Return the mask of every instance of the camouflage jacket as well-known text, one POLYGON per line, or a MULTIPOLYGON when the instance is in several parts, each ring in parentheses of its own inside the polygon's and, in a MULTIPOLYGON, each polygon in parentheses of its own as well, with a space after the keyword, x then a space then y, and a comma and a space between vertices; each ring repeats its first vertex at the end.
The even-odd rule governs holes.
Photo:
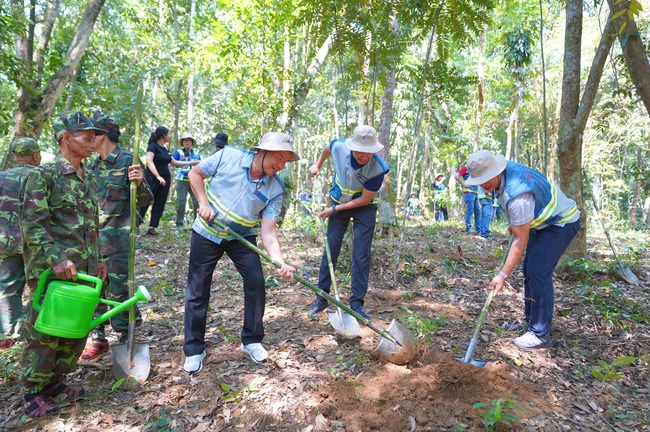
POLYGON ((20 224, 19 213, 21 198, 20 191, 24 180, 26 176, 34 167, 34 165, 28 164, 20 164, 11 169, 0 173, 0 254, 22 254, 22 242, 20 230, 20 224))
MULTIPOLYGON (((109 256, 119 253, 128 252, 130 244, 129 239, 131 219, 130 204, 130 183, 128 179, 128 167, 133 164, 133 154, 117 146, 105 161, 100 156, 91 164, 90 169, 94 174, 97 185, 98 202, 100 210, 99 222, 100 230, 99 237, 103 256, 109 256)), ((138 207, 149 205, 153 198, 152 192, 144 178, 137 190, 136 197, 138 207)))
POLYGON ((72 165, 58 152, 56 157, 51 161, 33 169, 27 176, 24 185, 24 193, 21 212, 21 227, 25 264, 26 280, 39 278, 44 270, 52 268, 68 259, 73 262, 77 270, 92 275, 97 275, 100 256, 98 237, 99 233, 99 223, 95 177, 88 172, 82 163, 81 168, 84 172, 84 180, 80 179, 72 165))

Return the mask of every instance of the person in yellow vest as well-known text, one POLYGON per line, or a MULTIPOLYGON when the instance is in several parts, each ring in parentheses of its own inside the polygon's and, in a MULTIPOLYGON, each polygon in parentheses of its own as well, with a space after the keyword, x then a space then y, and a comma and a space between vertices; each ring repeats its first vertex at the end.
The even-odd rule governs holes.
MULTIPOLYGON (((377 194, 389 169, 383 159, 377 154, 384 147, 376 139, 376 132, 374 127, 364 125, 356 127, 351 138, 340 138, 325 146, 316 162, 309 168, 312 175, 318 175, 324 162, 331 156, 334 168, 334 176, 330 193, 330 206, 319 213, 318 217, 329 220, 327 231, 327 238, 334 267, 336 266, 345 233, 352 219, 354 224, 351 276, 351 296, 349 300, 350 307, 365 319, 372 320, 364 308, 364 298, 367 292, 371 257, 371 248, 378 207, 377 194)), ((324 251, 320 267, 318 287, 329 293, 331 281, 326 251, 324 251)), ((327 300, 318 295, 307 313, 314 315, 324 310, 327 306, 327 300)))
POLYGON ((189 375, 201 371, 206 353, 205 331, 212 278, 217 263, 225 253, 230 257, 243 279, 244 299, 244 318, 241 333, 241 348, 256 363, 267 362, 268 353, 261 343, 264 337, 263 317, 265 306, 265 280, 259 255, 228 233, 211 222, 215 218, 254 244, 259 233, 264 248, 272 258, 283 265, 277 271, 280 277, 292 280, 295 269, 283 261, 276 228, 285 191, 285 185, 277 174, 286 164, 301 159, 292 149, 293 140, 290 135, 276 132, 266 132, 258 145, 246 150, 228 146, 203 160, 189 172, 189 181, 199 204, 198 215, 192 226, 192 232, 185 305, 184 332, 185 337, 183 349, 186 356, 183 368, 189 375))
MULTIPOLYGON (((467 166, 469 176, 464 185, 471 186, 479 185, 489 193, 495 190, 497 199, 509 223, 509 231, 514 238, 502 269, 491 281, 489 288, 499 292, 525 251, 525 256, 522 264, 524 277, 524 313, 528 331, 523 335, 513 340, 513 344, 522 350, 531 350, 550 346, 551 342, 550 333, 554 303, 553 272, 558 261, 580 229, 580 214, 575 201, 566 197, 559 187, 542 174, 524 165, 506 159, 502 154, 493 155, 489 150, 481 150, 469 156, 467 166)), ((516 326, 510 326, 509 330, 516 330, 516 326)))
POLYGON ((478 187, 468 185, 464 182, 470 177, 466 166, 462 166, 454 175, 454 177, 459 184, 463 187, 463 197, 466 207, 465 220, 466 228, 466 232, 471 232, 472 226, 472 214, 474 218, 474 227, 476 232, 480 234, 480 208, 478 200, 478 187))

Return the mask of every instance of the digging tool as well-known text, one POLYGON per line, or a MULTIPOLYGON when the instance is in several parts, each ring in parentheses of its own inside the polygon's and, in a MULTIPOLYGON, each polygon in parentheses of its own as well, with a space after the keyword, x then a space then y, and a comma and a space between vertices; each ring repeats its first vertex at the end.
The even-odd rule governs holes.
MULTIPOLYGON (((305 286, 334 304, 355 318, 359 323, 364 325, 380 335, 383 338, 375 349, 380 355, 390 362, 396 364, 406 364, 414 358, 416 353, 415 343, 408 330, 397 321, 393 319, 387 331, 379 329, 366 319, 350 308, 339 301, 334 297, 308 281, 299 275, 294 274, 294 278, 305 286)), ((272 258, 265 252, 217 219, 214 219, 207 224, 215 225, 232 236, 259 255, 265 260, 278 268, 282 268, 282 264, 272 258)))
MULTIPOLYGON (((134 343, 135 323, 135 304, 129 308, 128 336, 126 344, 117 344, 111 347, 114 374, 119 379, 135 380, 139 383, 144 383, 148 378, 150 371, 150 356, 148 344, 134 343)), ((130 182, 130 212, 131 216, 129 262, 127 287, 129 298, 134 296, 134 276, 137 221, 137 185, 135 180, 130 182)), ((134 164, 139 163, 140 119, 142 108, 142 87, 139 86, 137 94, 135 124, 134 164)))
POLYGON ((617 250, 613 243, 609 232, 605 225, 603 218, 600 217, 600 210, 596 201, 593 188, 585 172, 583 170, 583 176, 587 181, 592 197, 592 201, 595 211, 597 219, 599 220, 618 265, 617 269, 619 274, 624 280, 633 285, 638 285, 640 282, 638 277, 626 266, 624 266, 617 252, 617 250))
MULTIPOLYGON (((475 366, 483 368, 487 363, 487 361, 475 359, 471 358, 477 343, 477 340, 480 330, 485 319, 491 302, 494 295, 494 290, 490 290, 485 303, 482 309, 477 322, 475 326, 471 340, 465 355, 463 358, 457 357, 453 357, 466 363, 470 363, 475 366)), ((501 268, 505 262, 511 247, 514 237, 511 237, 502 259, 501 268)))

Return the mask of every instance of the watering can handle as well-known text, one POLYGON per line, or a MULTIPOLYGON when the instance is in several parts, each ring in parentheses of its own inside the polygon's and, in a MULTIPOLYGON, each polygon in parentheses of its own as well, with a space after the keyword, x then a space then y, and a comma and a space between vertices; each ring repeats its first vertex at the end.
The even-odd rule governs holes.
MULTIPOLYGON (((33 298, 32 302, 33 306, 36 311, 40 311, 42 306, 41 299, 43 291, 45 287, 45 283, 50 275, 54 273, 52 269, 46 269, 42 274, 39 280, 38 286, 33 298)), ((93 283, 96 287, 94 289, 100 293, 102 286, 102 280, 97 277, 88 275, 84 273, 77 273, 77 277, 78 279, 93 283)))

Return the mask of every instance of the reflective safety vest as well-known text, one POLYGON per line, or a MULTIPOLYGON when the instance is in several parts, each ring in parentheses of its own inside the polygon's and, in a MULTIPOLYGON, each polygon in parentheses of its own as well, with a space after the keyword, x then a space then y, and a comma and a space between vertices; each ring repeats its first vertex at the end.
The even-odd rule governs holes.
MULTIPOLYGON (((476 185, 472 186, 463 188, 463 193, 473 193, 478 194, 478 186, 476 185)), ((466 174, 462 176, 463 180, 466 181, 468 180, 470 176, 469 174, 466 174)))
MULTIPOLYGON (((200 154, 191 149, 188 153, 185 149, 179 149, 173 154, 173 158, 180 161, 197 161, 201 159, 200 154)), ((185 166, 176 167, 176 179, 183 181, 188 181, 188 174, 192 167, 191 165, 183 165, 185 166)))
POLYGON ((493 198, 491 193, 489 194, 486 193, 485 189, 484 189, 481 187, 479 187, 478 192, 478 198, 481 199, 487 199, 492 200, 493 198))
MULTIPOLYGON (((375 153, 371 159, 364 165, 356 169, 352 169, 352 153, 345 145, 345 141, 342 137, 333 142, 330 149, 332 159, 335 171, 330 191, 330 195, 333 201, 339 204, 345 203, 360 196, 365 183, 371 179, 380 175, 388 173, 389 169, 387 165, 379 155, 375 153)), ((371 200, 371 204, 376 204, 378 201, 378 194, 371 200)))
MULTIPOLYGON (((219 158, 218 172, 206 180, 206 195, 211 205, 216 211, 215 219, 220 221, 242 236, 258 235, 264 209, 270 201, 281 196, 285 190, 284 184, 277 174, 271 177, 265 175, 259 180, 250 180, 250 169, 255 152, 227 146, 219 152, 209 157, 219 158)), ((233 237, 213 224, 208 224, 202 217, 197 217, 196 222, 205 237, 213 236, 220 239, 232 239, 233 237)))
POLYGON ((506 168, 503 172, 504 190, 498 197, 500 204, 507 209, 508 202, 513 198, 524 193, 530 193, 534 195, 535 201, 534 218, 530 223, 530 228, 540 229, 549 225, 565 223, 575 218, 579 213, 576 203, 566 197, 556 184, 540 173, 519 163, 508 161, 506 168))

